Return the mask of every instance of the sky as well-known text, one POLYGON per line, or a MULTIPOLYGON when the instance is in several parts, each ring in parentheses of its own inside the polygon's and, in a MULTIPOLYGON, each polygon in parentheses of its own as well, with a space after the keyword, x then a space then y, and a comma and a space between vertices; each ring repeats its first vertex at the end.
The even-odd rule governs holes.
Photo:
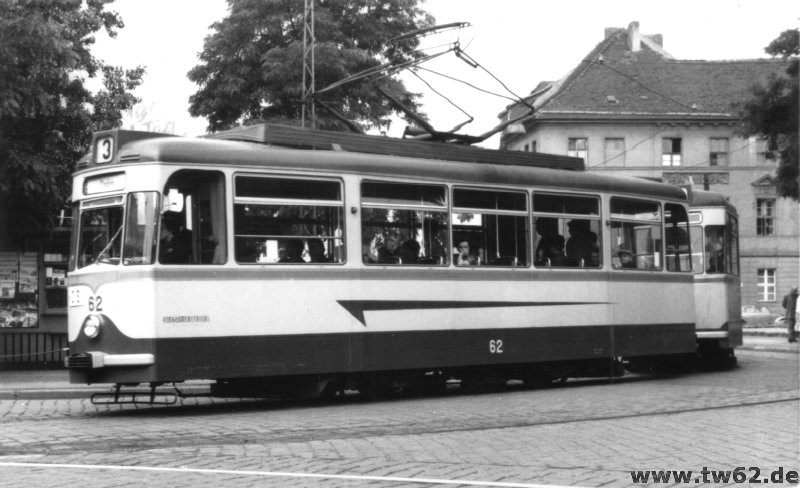
MULTIPOLYGON (((429 86, 410 74, 403 77, 410 90, 423 94, 423 109, 436 130, 448 130, 473 117, 460 132, 475 135, 482 134, 498 124, 497 116, 512 100, 491 95, 433 73, 442 73, 468 82, 484 90, 510 97, 527 95, 541 81, 552 81, 564 77, 602 40, 607 27, 625 28, 633 21, 638 21, 643 35, 662 34, 664 49, 677 59, 710 60, 765 58, 764 48, 784 30, 799 27, 800 3, 794 0, 676 0, 667 3, 636 0, 554 0, 426 0, 421 7, 434 16, 437 24, 468 22, 469 27, 428 37, 423 42, 433 50, 456 41, 481 67, 473 68, 450 53, 422 66, 428 70, 421 73, 429 86), (446 94, 451 104, 435 92, 446 94)), ((125 120, 125 128, 169 131, 180 135, 195 136, 205 133, 206 120, 189 117, 187 100, 198 89, 185 75, 196 65, 211 23, 223 19, 227 12, 226 0, 117 0, 106 8, 117 11, 126 25, 113 40, 99 33, 93 53, 107 63, 129 69, 142 64, 147 70, 143 84, 134 92, 143 101, 125 120)), ((405 124, 398 121, 388 131, 389 135, 400 136, 405 124)), ((499 138, 495 137, 481 145, 497 148, 499 138)))

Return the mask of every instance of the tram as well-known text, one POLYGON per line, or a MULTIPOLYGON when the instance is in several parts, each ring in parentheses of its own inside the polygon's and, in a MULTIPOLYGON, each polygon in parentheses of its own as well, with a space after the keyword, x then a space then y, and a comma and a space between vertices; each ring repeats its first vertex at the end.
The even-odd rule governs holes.
MULTIPOLYGON (((100 132, 94 138, 93 151, 77 164, 72 193, 74 228, 69 265, 68 304, 70 353, 66 360, 72 382, 154 386, 197 379, 213 380, 212 394, 222 396, 262 396, 301 386, 317 391, 352 389, 367 391, 411 387, 427 380, 457 378, 465 382, 520 380, 537 384, 563 378, 620 376, 628 363, 680 358, 696 353, 698 336, 732 350, 737 339, 732 321, 695 323, 696 278, 692 271, 691 222, 688 195, 675 186, 633 178, 622 178, 580 171, 575 158, 461 147, 446 149, 398 144, 376 136, 362 136, 361 150, 336 142, 315 147, 316 133, 301 141, 267 140, 285 129, 259 125, 199 139, 120 130, 100 132)), ((697 206, 707 236, 713 230, 712 210, 697 206)), ((734 281, 706 273, 712 287, 734 281)), ((716 314, 708 300, 702 302, 708 316, 716 314)))
POLYGON ((737 211, 723 196, 712 192, 696 190, 690 193, 690 231, 692 255, 692 266, 695 276, 695 297, 696 329, 700 356, 716 363, 735 362, 734 349, 742 344, 741 291, 739 276, 738 219, 737 211))

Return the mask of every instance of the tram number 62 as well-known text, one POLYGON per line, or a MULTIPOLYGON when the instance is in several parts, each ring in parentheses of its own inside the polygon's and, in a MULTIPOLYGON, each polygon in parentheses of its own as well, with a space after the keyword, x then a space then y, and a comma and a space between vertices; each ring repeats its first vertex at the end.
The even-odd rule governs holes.
POLYGON ((492 354, 503 354, 504 352, 503 348, 504 346, 502 339, 494 339, 489 341, 489 352, 492 354))
POLYGON ((89 297, 88 302, 88 309, 93 312, 95 311, 99 312, 103 311, 102 304, 103 300, 101 296, 89 297))

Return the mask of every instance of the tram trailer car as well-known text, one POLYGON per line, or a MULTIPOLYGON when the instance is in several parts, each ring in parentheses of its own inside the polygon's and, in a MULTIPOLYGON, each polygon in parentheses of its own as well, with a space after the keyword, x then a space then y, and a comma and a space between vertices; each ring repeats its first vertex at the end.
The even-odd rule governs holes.
POLYGON ((556 378, 622 375, 622 365, 640 360, 684 357, 696 351, 695 287, 688 256, 688 201, 679 188, 650 181, 553 169, 331 151, 291 149, 243 141, 196 139, 120 130, 97 133, 92 153, 80 161, 73 178, 74 225, 68 293, 70 355, 65 359, 73 383, 158 384, 196 379, 215 379, 212 394, 264 396, 287 385, 367 390, 413 385, 417 380, 458 377, 466 381, 521 379, 539 384, 556 378), (464 245, 472 247, 464 265, 456 265, 464 245), (580 232, 583 247, 569 243, 580 232))
POLYGON ((712 192, 695 190, 689 194, 690 202, 690 227, 693 268, 695 276, 695 308, 699 355, 715 363, 735 362, 734 348, 742 345, 741 288, 739 274, 738 217, 737 211, 722 195, 712 192))

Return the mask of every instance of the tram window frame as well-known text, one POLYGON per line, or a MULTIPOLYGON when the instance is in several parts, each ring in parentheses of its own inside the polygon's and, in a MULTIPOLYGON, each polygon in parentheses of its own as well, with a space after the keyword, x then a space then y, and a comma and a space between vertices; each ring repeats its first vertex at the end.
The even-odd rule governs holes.
POLYGON ((703 274, 705 271, 705 260, 706 256, 705 249, 705 238, 703 225, 691 225, 690 230, 690 234, 692 254, 692 269, 694 274, 703 274))
POLYGON ((738 236, 735 227, 737 221, 731 222, 732 217, 729 214, 726 218, 726 225, 709 225, 704 227, 703 232, 703 238, 706 245, 702 248, 705 263, 704 272, 708 274, 726 274, 738 276, 739 272, 738 263, 738 236))
POLYGON ((157 258, 158 238, 158 227, 161 199, 158 192, 129 192, 126 199, 126 211, 122 260, 123 264, 127 266, 134 265, 147 265, 155 263, 157 258))
POLYGON ((626 197, 611 196, 610 201, 610 234, 612 245, 612 269, 630 270, 659 271, 663 269, 663 214, 661 202, 650 200, 626 197), (645 232, 649 230, 649 235, 645 232))
POLYGON ((689 215, 685 206, 673 203, 664 203, 664 239, 666 271, 671 272, 685 272, 690 273, 692 270, 691 247, 690 243, 691 239, 689 225, 689 215))
POLYGON ((114 196, 82 201, 80 205, 80 211, 76 217, 76 235, 73 241, 75 246, 71 254, 71 270, 84 268, 97 262, 109 265, 119 265, 122 252, 122 235, 125 223, 124 195, 114 196), (85 237, 85 232, 95 231, 92 237, 85 237), (87 246, 92 246, 92 251, 86 252, 87 246), (93 218, 94 223, 86 221, 90 218, 93 218), (101 218, 103 222, 98 222, 97 218, 101 218))
POLYGON ((371 266, 434 266, 441 267, 449 265, 449 207, 447 186, 427 183, 371 180, 365 179, 360 182, 360 200, 361 212, 360 223, 362 243, 362 263, 371 266))
POLYGON ((727 250, 727 258, 729 261, 729 267, 730 273, 738 277, 740 273, 739 264, 739 229, 738 218, 730 213, 726 213, 726 228, 729 237, 728 242, 729 246, 727 250))
POLYGON ((233 176, 233 197, 234 257, 237 263, 247 265, 340 265, 346 263, 345 242, 345 190, 343 180, 333 177, 311 177, 299 175, 286 175, 238 173, 233 176), (241 231, 254 224, 266 230, 255 233, 241 231), (257 216, 253 206, 265 213, 257 216), (321 256, 316 253, 312 247, 321 250, 321 256))
POLYGON ((599 269, 603 266, 603 250, 601 203, 600 195, 543 191, 534 191, 532 198, 532 215, 534 232, 533 241, 533 265, 538 268, 566 268, 599 269))
MULTIPOLYGON (((465 241, 469 243, 471 254, 476 259, 476 263, 467 266, 530 267, 528 196, 526 191, 502 188, 454 186, 452 190, 452 241, 454 245, 465 241), (512 236, 506 231, 514 231, 512 236)), ((454 264, 458 264, 459 249, 453 248, 454 264)))

